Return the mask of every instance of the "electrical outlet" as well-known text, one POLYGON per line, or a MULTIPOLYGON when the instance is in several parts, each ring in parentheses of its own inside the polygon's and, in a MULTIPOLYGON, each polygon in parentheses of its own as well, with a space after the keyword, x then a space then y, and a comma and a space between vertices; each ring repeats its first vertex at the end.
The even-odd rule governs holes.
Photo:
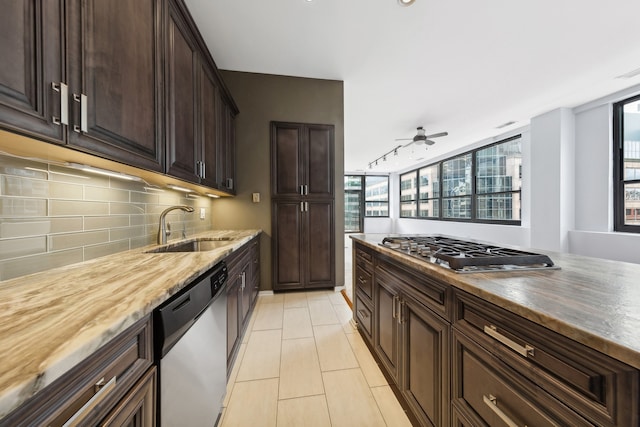
POLYGON ((260 193, 252 193, 252 201, 255 203, 259 203, 260 201, 260 193))
POLYGON ((206 212, 205 208, 200 208, 200 214, 199 216, 201 220, 204 220, 206 216, 206 212))

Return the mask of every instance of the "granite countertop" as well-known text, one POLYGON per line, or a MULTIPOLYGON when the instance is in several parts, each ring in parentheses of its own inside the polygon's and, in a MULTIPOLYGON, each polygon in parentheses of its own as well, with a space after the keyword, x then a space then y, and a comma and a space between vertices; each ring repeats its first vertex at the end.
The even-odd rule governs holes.
POLYGON ((227 230, 201 233, 188 239, 230 237, 229 244, 211 251, 183 253, 144 253, 158 245, 153 245, 6 281, 0 282, 0 419, 87 357, 217 263, 259 234, 261 230, 227 230))
POLYGON ((554 331, 639 369, 640 363, 640 265, 562 253, 534 250, 549 256, 560 269, 556 270, 459 274, 433 264, 423 262, 410 256, 379 245, 385 234, 356 234, 350 236, 353 240, 451 285, 499 306, 554 331))

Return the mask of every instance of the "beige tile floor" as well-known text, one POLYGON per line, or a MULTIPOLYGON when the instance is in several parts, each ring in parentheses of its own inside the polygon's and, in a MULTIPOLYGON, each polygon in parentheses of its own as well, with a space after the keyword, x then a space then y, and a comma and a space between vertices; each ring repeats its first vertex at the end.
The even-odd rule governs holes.
POLYGON ((361 337, 350 323, 351 312, 340 292, 328 291, 312 291, 260 296, 242 343, 229 380, 221 427, 265 426, 282 427, 326 426, 343 427, 410 426, 410 423, 361 337))

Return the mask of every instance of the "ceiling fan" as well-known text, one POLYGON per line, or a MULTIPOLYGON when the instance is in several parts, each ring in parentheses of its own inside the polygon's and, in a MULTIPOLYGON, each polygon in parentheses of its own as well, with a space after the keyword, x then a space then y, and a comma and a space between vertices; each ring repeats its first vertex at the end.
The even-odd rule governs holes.
POLYGON ((436 142, 431 139, 446 136, 448 135, 448 132, 442 132, 429 135, 426 135, 423 126, 417 127, 417 134, 413 138, 409 138, 395 139, 395 141, 400 141, 407 140, 412 141, 403 146, 406 147, 412 144, 420 145, 424 143, 429 146, 436 142))

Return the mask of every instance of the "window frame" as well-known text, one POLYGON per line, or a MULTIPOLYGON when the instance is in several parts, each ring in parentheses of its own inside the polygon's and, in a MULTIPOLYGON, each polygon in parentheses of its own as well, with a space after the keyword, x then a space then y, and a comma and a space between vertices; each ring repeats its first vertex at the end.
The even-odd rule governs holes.
POLYGON ((625 171, 624 164, 624 122, 623 118, 625 105, 632 102, 640 101, 640 95, 636 95, 625 99, 612 104, 613 123, 613 200, 614 204, 613 208, 614 214, 614 232, 640 233, 640 225, 633 225, 625 223, 626 208, 625 203, 625 184, 640 184, 640 179, 626 179, 624 175, 625 171))
POLYGON ((399 175, 399 190, 402 191, 402 177, 411 174, 415 174, 416 178, 416 216, 402 216, 402 204, 403 200, 399 196, 399 219, 413 219, 475 223, 507 225, 521 226, 522 220, 520 211, 520 219, 516 220, 498 219, 479 219, 477 214, 478 196, 485 196, 497 194, 511 194, 518 193, 520 198, 520 203, 522 203, 522 186, 517 190, 494 192, 490 192, 479 194, 477 192, 477 152, 484 150, 493 146, 504 144, 522 138, 522 134, 518 134, 471 150, 469 150, 430 164, 424 165, 416 169, 410 170, 399 175), (471 156, 471 190, 469 194, 452 197, 445 197, 443 177, 444 163, 458 158, 463 158, 470 154, 471 156), (420 176, 419 171, 426 168, 436 166, 438 169, 439 191, 439 197, 424 200, 438 200, 439 205, 439 216, 423 217, 419 216, 420 210, 420 176), (471 214, 470 218, 444 217, 444 200, 470 198, 470 204, 471 214))

